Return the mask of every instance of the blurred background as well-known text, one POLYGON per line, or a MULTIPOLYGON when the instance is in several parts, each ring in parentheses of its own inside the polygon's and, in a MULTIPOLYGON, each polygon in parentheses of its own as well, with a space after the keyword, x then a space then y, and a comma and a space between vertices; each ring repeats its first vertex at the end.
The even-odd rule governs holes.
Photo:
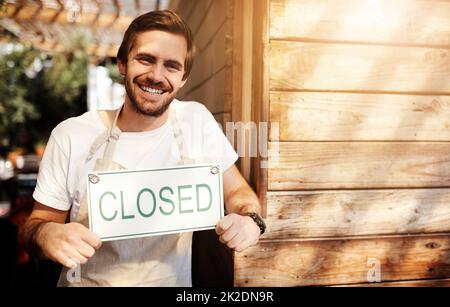
POLYGON ((115 108, 122 102, 124 93, 115 63, 115 55, 124 31, 135 16, 154 9, 170 8, 180 14, 192 29, 197 44, 197 56, 188 82, 178 96, 183 100, 195 100, 204 104, 222 125, 228 122, 269 123, 270 131, 253 129, 236 146, 252 144, 249 140, 258 139, 258 157, 245 154, 236 164, 259 196, 269 230, 257 245, 234 255, 218 243, 214 232, 195 233, 193 245, 193 276, 195 285, 278 286, 368 286, 450 286, 450 1, 443 0, 73 0, 1 1, 0 18, 0 196, 1 280, 14 285, 52 285, 58 270, 51 264, 37 262, 24 253, 20 240, 21 227, 29 214, 39 161, 51 129, 62 120, 89 110, 115 108))
MULTIPOLYGON (((36 183, 39 166, 47 141, 53 128, 67 118, 80 115, 87 111, 102 109, 117 109, 123 102, 125 93, 121 77, 116 65, 116 54, 125 31, 135 17, 153 10, 171 9, 179 14, 186 20, 193 31, 199 50, 199 56, 194 65, 189 84, 179 98, 204 102, 220 124, 231 119, 231 101, 228 89, 234 86, 232 81, 225 85, 224 74, 233 71, 230 63, 226 63, 226 54, 232 55, 230 39, 225 49, 225 42, 233 29, 228 26, 231 15, 227 13, 234 1, 210 0, 0 0, 0 245, 0 283, 12 286, 31 286, 54 287, 61 268, 50 262, 44 262, 31 258, 24 250, 22 240, 22 229, 33 207, 32 195, 36 183)), ((214 231, 195 232, 193 246, 193 277, 195 285, 233 285, 233 254, 219 243, 214 231)))
POLYGON ((32 193, 35 186, 40 162, 46 143, 53 128, 67 118, 80 115, 89 110, 118 108, 123 102, 124 92, 121 78, 116 66, 115 56, 124 32, 134 17, 151 10, 168 8, 169 1, 146 1, 124 0, 96 1, 44 0, 40 1, 0 1, 0 186, 0 238, 1 248, 0 275, 1 283, 16 286, 53 286, 59 272, 59 266, 33 259, 24 251, 21 239, 22 228, 31 211, 33 204, 32 193))

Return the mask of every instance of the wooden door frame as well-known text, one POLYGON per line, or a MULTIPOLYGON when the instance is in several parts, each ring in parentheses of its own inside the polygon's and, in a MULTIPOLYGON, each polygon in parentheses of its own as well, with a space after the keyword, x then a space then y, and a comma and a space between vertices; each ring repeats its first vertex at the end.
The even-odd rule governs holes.
MULTIPOLYGON (((269 10, 270 0, 232 0, 233 10, 233 29, 232 33, 233 39, 232 84, 232 99, 231 118, 233 123, 242 122, 253 122, 257 124, 264 122, 269 123, 269 10)), ((267 157, 261 157, 259 150, 257 158, 244 157, 240 159, 239 167, 242 174, 255 190, 260 200, 263 210, 263 215, 266 216, 266 195, 268 183, 268 168, 261 168, 261 161, 268 161, 267 157)), ((269 141, 268 134, 264 138, 269 141)), ((258 130, 258 135, 262 132, 258 130)))

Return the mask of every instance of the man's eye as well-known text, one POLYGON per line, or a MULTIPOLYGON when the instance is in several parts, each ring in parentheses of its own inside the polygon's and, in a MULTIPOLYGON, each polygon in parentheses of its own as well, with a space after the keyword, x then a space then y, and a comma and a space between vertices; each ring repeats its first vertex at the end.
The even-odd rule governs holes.
POLYGON ((141 58, 139 59, 138 59, 141 63, 146 65, 151 64, 154 62, 151 58, 141 58))
POLYGON ((171 71, 179 71, 180 69, 179 67, 175 65, 169 65, 171 64, 165 66, 171 71))

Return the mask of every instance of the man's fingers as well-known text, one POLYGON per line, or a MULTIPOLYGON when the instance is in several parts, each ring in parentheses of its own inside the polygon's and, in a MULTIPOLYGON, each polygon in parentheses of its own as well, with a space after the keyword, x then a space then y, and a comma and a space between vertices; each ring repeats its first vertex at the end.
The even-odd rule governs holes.
POLYGON ((230 249, 234 249, 238 246, 243 242, 245 241, 245 237, 240 235, 236 235, 232 240, 227 243, 227 245, 230 249))
POLYGON ((100 237, 96 234, 87 229, 85 230, 87 231, 83 232, 82 237, 83 241, 84 241, 92 247, 97 250, 101 247, 102 243, 100 237))
POLYGON ((222 234, 219 239, 220 239, 221 242, 225 244, 233 239, 237 234, 238 236, 239 231, 238 227, 235 225, 233 225, 224 232, 222 234))
POLYGON ((243 241, 236 246, 234 250, 237 252, 240 252, 246 249, 251 246, 253 245, 247 240, 245 240, 243 241))
POLYGON ((233 216, 231 215, 227 215, 229 216, 225 216, 222 220, 220 220, 216 226, 216 233, 220 236, 229 228, 232 226, 233 222, 233 216))
POLYGON ((100 248, 102 244, 100 237, 96 234, 84 226, 80 224, 77 224, 78 230, 80 234, 81 239, 92 247, 96 249, 100 248))
POLYGON ((76 268, 78 264, 73 260, 64 254, 62 253, 60 253, 56 255, 55 259, 51 259, 59 263, 65 267, 69 269, 74 269, 76 268))
POLYGON ((85 264, 87 261, 87 259, 74 249, 70 249, 72 250, 67 250, 58 254, 55 260, 57 261, 64 266, 70 269, 74 269, 80 264, 85 264))
POLYGON ((95 250, 94 247, 83 241, 80 241, 75 247, 80 254, 84 257, 89 259, 90 258, 95 254, 95 250))
POLYGON ((78 250, 74 249, 72 249, 72 250, 68 252, 67 256, 74 261, 79 264, 85 264, 88 260, 88 258, 83 256, 78 250))

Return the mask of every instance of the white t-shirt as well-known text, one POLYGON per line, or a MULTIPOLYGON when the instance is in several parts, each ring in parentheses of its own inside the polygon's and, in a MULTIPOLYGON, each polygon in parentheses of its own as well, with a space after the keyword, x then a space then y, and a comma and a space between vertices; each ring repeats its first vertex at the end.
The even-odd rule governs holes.
MULTIPOLYGON (((86 162, 90 148, 99 135, 105 132, 105 127, 96 110, 77 117, 68 119, 57 126, 53 131, 49 140, 41 163, 36 187, 33 196, 36 201, 55 209, 66 211, 71 210, 71 220, 75 221, 78 207, 85 193, 87 173, 93 170, 96 159, 103 157, 105 145, 101 146, 92 159, 86 162)), ((170 106, 174 109, 183 135, 183 139, 190 158, 194 159, 195 163, 220 163, 224 171, 233 165, 238 157, 212 115, 202 104, 195 102, 181 102, 175 99, 170 106)), ((148 132, 130 133, 122 133, 117 143, 113 157, 113 161, 128 169, 142 169, 157 168, 176 165, 180 159, 180 154, 170 121, 167 121, 162 127, 148 132)), ((167 255, 166 259, 173 259, 168 268, 165 260, 165 267, 178 275, 177 281, 163 281, 162 285, 183 285, 188 286, 191 282, 191 245, 184 242, 182 252, 179 246, 171 252, 177 255, 167 255)), ((152 238, 157 242, 164 243, 164 236, 152 238)), ((192 235, 190 233, 188 242, 191 243, 192 235)))

